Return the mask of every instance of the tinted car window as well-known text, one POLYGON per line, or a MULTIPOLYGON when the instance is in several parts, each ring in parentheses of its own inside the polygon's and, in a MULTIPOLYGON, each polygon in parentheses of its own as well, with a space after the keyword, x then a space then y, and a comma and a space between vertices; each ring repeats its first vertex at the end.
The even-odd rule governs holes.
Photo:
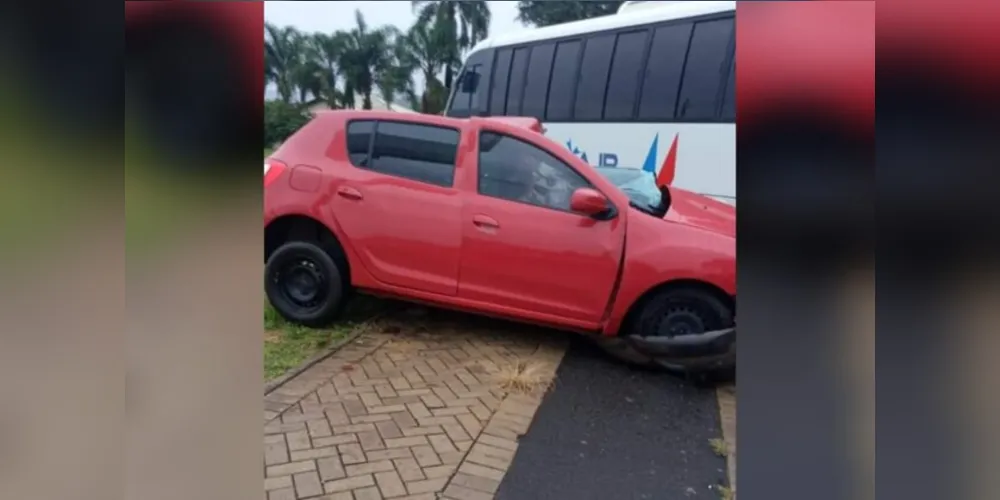
POLYGON ((716 120, 721 102, 721 91, 727 77, 729 56, 734 27, 734 19, 728 18, 696 23, 689 50, 678 105, 677 118, 687 120, 716 120))
POLYGON ((514 52, 510 75, 510 83, 508 89, 508 96, 505 115, 510 116, 520 116, 525 81, 530 48, 526 47, 517 49, 514 52))
POLYGON ((348 124, 347 131, 347 153, 352 164, 359 167, 367 167, 370 142, 372 134, 374 130, 374 121, 353 121, 348 124))
POLYGON ((573 94, 572 90, 576 83, 579 58, 581 45, 581 41, 566 41, 558 44, 552 70, 550 88, 559 90, 555 92, 551 92, 546 106, 546 119, 550 121, 566 121, 572 117, 573 103, 573 94))
POLYGON ((603 117, 607 121, 625 121, 633 119, 633 112, 636 100, 639 80, 644 58, 648 32, 643 31, 618 34, 611 66, 611 70, 603 117))
POLYGON ((585 45, 579 80, 576 91, 573 120, 578 121, 600 121, 601 119, 611 60, 615 42, 615 35, 610 34, 596 36, 588 39, 585 45))
POLYGON ((545 115, 546 100, 548 96, 549 82, 555 50, 555 44, 547 43, 533 47, 528 64, 527 77, 521 110, 522 116, 533 116, 543 121, 545 115))
POLYGON ((676 102, 685 58, 693 25, 686 23, 659 27, 654 32, 643 82, 638 115, 639 120, 674 120, 676 102))
POLYGON ((569 211, 571 194, 577 189, 590 186, 588 182, 573 169, 541 148, 512 137, 492 132, 483 132, 480 136, 478 187, 479 193, 488 196, 560 210, 569 211))
POLYGON ((452 187, 459 136, 458 130, 439 127, 386 121, 380 121, 377 125, 372 155, 371 169, 383 173, 445 187, 452 187))
POLYGON ((500 116, 504 115, 506 106, 508 83, 510 72, 510 67, 512 60, 512 49, 498 51, 492 76, 489 115, 500 116))

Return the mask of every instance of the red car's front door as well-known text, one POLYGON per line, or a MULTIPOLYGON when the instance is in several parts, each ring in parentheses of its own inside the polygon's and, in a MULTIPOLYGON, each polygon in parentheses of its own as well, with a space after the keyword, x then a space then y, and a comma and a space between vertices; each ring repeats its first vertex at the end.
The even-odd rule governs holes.
POLYGON ((591 186, 589 182, 570 166, 530 142, 510 136, 483 131, 480 137, 476 192, 468 194, 462 207, 462 256, 459 274, 459 296, 471 300, 484 301, 508 308, 547 315, 580 324, 595 324, 600 322, 616 280, 624 243, 624 222, 621 217, 600 221, 569 210, 569 197, 574 189, 591 186))

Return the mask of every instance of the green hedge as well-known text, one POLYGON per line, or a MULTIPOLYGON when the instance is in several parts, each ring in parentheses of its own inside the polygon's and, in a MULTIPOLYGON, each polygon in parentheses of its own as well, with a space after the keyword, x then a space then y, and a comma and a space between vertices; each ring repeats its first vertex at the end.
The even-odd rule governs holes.
POLYGON ((300 106, 277 100, 265 101, 264 114, 264 137, 266 146, 270 147, 282 142, 304 125, 311 119, 310 114, 300 106))

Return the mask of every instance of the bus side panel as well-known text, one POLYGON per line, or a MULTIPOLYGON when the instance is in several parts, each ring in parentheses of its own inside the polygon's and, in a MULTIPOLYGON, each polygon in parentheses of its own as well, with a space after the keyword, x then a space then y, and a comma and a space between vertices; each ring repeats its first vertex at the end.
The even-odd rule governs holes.
POLYGON ((673 185, 735 204, 736 190, 736 125, 731 123, 681 123, 667 124, 645 123, 545 123, 546 135, 565 146, 592 165, 625 168, 640 168, 657 174, 664 168, 675 168, 673 185), (667 160, 672 146, 677 150, 673 166, 667 160))

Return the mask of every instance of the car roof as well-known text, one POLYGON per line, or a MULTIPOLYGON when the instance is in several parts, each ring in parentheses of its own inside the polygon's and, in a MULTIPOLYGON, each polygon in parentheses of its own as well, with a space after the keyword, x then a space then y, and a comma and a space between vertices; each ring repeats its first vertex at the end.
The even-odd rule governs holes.
POLYGON ((469 124, 478 122, 499 125, 500 129, 504 127, 510 127, 523 130, 528 130, 542 134, 544 129, 540 120, 534 117, 503 116, 499 117, 480 117, 460 118, 420 113, 400 113, 389 110, 339 110, 320 110, 315 112, 316 118, 335 117, 340 120, 380 120, 419 123, 460 129, 469 124))
POLYGON ((416 113, 404 113, 388 110, 368 110, 337 109, 333 110, 319 110, 315 112, 316 118, 335 117, 339 119, 352 120, 387 120, 420 123, 456 128, 460 128, 468 121, 462 119, 430 114, 416 113))

